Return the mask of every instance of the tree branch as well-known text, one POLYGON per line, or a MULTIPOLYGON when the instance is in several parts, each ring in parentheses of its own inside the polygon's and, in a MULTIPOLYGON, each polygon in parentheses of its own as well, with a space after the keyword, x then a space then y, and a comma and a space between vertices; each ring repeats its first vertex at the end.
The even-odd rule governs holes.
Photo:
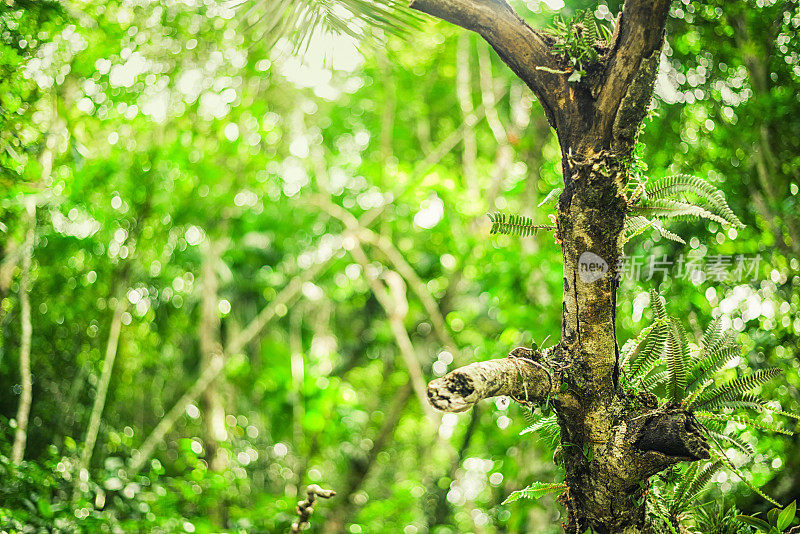
POLYGON ((439 410, 447 412, 464 412, 481 400, 492 397, 507 395, 521 402, 530 403, 541 402, 557 390, 558 377, 554 377, 547 365, 532 359, 533 352, 529 349, 517 348, 508 357, 469 364, 429 383, 427 393, 430 404, 439 410))
POLYGON ((633 124, 635 130, 643 118, 652 95, 652 89, 656 74, 670 4, 670 0, 626 0, 612 40, 612 50, 605 72, 603 85, 598 96, 597 107, 601 112, 598 116, 602 122, 599 132, 608 132, 612 126, 617 130, 617 123, 633 124), (632 117, 618 116, 626 108, 634 113, 632 117), (623 100, 627 97, 632 99, 628 106, 622 106, 623 100))
POLYGON ((553 110, 559 104, 559 98, 564 91, 566 82, 564 77, 542 70, 541 67, 556 70, 558 66, 546 38, 532 28, 503 0, 411 0, 409 7, 478 33, 491 45, 501 58, 533 91, 542 103, 547 117, 551 125, 555 126, 555 115, 553 110))

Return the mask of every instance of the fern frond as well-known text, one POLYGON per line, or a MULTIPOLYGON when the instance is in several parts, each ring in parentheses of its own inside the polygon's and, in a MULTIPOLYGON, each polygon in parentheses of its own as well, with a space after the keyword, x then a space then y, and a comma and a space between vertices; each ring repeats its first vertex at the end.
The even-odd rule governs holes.
POLYGON ((711 434, 713 438, 724 442, 739 450, 747 456, 751 456, 756 453, 754 447, 749 443, 742 440, 738 437, 729 435, 706 428, 706 432, 711 434))
POLYGON ((648 229, 654 226, 656 219, 648 219, 642 216, 634 216, 632 217, 626 217, 623 228, 623 236, 622 243, 625 244, 633 238, 639 235, 648 229))
POLYGON ((555 414, 544 417, 535 418, 532 413, 525 410, 526 418, 530 425, 520 432, 520 436, 532 432, 536 432, 540 437, 544 441, 552 448, 555 448, 560 441, 560 428, 555 414), (528 413, 531 413, 531 418, 527 416, 528 413))
POLYGON ((650 332, 656 327, 655 323, 644 328, 636 338, 631 338, 624 344, 620 350, 620 368, 626 371, 633 358, 635 358, 639 353, 650 332))
POLYGON ((561 493, 567 489, 566 483, 549 483, 535 482, 524 488, 524 489, 512 492, 501 504, 506 504, 517 501, 521 498, 532 499, 538 499, 550 493, 561 493))
POLYGON ((497 234, 514 235, 524 237, 536 234, 540 230, 555 230, 556 227, 552 225, 540 225, 534 224, 533 220, 527 217, 513 214, 509 215, 500 212, 492 214, 487 214, 492 223, 490 234, 497 234))
POLYGON ((562 190, 562 188, 555 188, 548 193, 545 197, 536 207, 541 207, 546 205, 555 204, 557 201, 562 190))
POLYGON ((685 349, 686 345, 685 334, 677 321, 673 318, 671 318, 669 331, 667 339, 667 368, 669 372, 669 384, 668 388, 671 401, 675 404, 679 404, 683 399, 685 393, 686 383, 686 374, 685 349))
MULTIPOLYGON (((723 465, 736 474, 747 487, 766 500, 776 506, 781 507, 780 503, 766 494, 747 480, 743 473, 738 469, 722 451, 717 451, 712 448, 710 451, 711 456, 720 461, 723 465)), ((717 445, 719 447, 718 442, 717 445)))
POLYGON ((703 357, 704 350, 698 355, 698 359, 689 372, 687 390, 692 391, 703 378, 711 376, 712 373, 725 365, 732 359, 741 354, 741 348, 737 346, 727 346, 729 347, 716 348, 709 351, 703 357))
POLYGON ((629 367, 628 380, 632 381, 639 376, 644 376, 652 370, 655 365, 657 365, 661 358, 664 350, 667 334, 668 327, 665 321, 659 321, 653 324, 652 330, 648 333, 641 349, 635 357, 631 355, 629 367))
POLYGON ((754 394, 743 392, 716 399, 702 406, 706 410, 711 410, 715 408, 727 407, 734 408, 748 408, 760 411, 766 408, 767 404, 766 400, 754 394))
POLYGON ((659 386, 668 382, 670 378, 669 371, 661 371, 647 376, 640 382, 640 386, 646 391, 653 392, 659 386))
POLYGON ((691 193, 702 199, 712 211, 726 221, 730 225, 742 228, 744 226, 727 204, 721 191, 701 178, 695 176, 682 174, 663 177, 649 182, 645 188, 647 197, 654 200, 675 198, 675 196, 684 193, 691 193))
POLYGON ((752 375, 737 378, 727 383, 706 392, 702 395, 692 404, 691 408, 699 409, 718 399, 725 400, 732 400, 737 394, 746 392, 764 383, 780 374, 782 370, 778 368, 769 368, 755 371, 752 375))
POLYGON ((661 236, 665 238, 682 244, 686 243, 684 239, 678 235, 664 228, 660 223, 660 221, 658 221, 652 226, 657 230, 661 236))
POLYGON ((696 499, 699 494, 708 484, 711 480, 712 476, 721 468, 721 463, 717 462, 709 462, 701 469, 699 469, 687 492, 687 498, 690 502, 696 499))
POLYGON ((698 219, 702 218, 712 220, 721 224, 728 225, 728 221, 718 215, 699 206, 683 202, 665 199, 645 199, 629 208, 630 212, 648 217, 675 219, 680 220, 698 219))
POLYGON ((706 420, 711 420, 723 422, 731 422, 740 423, 762 431, 770 431, 790 436, 794 435, 794 432, 774 424, 761 421, 738 415, 723 414, 719 414, 702 411, 698 411, 696 414, 698 418, 706 420))
POLYGON ((669 511, 670 513, 677 512, 679 503, 681 503, 689 490, 689 488, 696 476, 700 465, 698 462, 692 462, 689 466, 686 472, 685 472, 676 486, 673 494, 672 503, 669 511))
POLYGON ((720 338, 722 334, 721 326, 722 324, 722 314, 709 324, 704 332, 700 345, 701 349, 707 349, 712 343, 720 338))
POLYGON ((650 306, 653 311, 653 317, 658 320, 665 321, 668 319, 668 315, 666 311, 665 305, 665 301, 655 289, 651 289, 649 293, 650 299, 650 306))

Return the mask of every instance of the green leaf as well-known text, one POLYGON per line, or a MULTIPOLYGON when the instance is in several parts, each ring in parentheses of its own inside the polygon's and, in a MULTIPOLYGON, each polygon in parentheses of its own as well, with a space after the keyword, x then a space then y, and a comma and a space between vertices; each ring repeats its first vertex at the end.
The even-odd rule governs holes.
POLYGON ((777 528, 781 531, 785 530, 793 521, 796 513, 796 501, 792 501, 783 511, 781 511, 777 519, 777 528))
POLYGON ((37 507, 40 513, 43 517, 48 519, 53 517, 53 511, 50 502, 45 498, 40 498, 37 502, 37 507))
POLYGON ((532 499, 538 499, 550 493, 561 493, 567 489, 566 483, 550 483, 534 482, 522 490, 514 491, 504 500, 502 504, 505 504, 517 501, 521 498, 532 499))
POLYGON ((552 225, 540 225, 534 224, 533 220, 527 217, 518 215, 508 215, 497 212, 498 213, 488 214, 489 219, 493 223, 489 234, 494 234, 515 235, 525 237, 536 234, 540 230, 554 230, 557 228, 552 225))
POLYGON ((740 514, 736 516, 737 520, 765 532, 769 532, 770 526, 767 522, 759 518, 751 516, 740 514))

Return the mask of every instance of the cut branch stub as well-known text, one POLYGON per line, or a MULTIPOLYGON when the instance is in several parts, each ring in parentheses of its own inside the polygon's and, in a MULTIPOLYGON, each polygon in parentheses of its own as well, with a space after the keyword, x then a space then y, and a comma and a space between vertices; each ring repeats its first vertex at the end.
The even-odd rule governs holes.
POLYGON ((534 403, 543 402, 554 390, 554 379, 546 366, 530 358, 534 353, 529 349, 515 349, 509 357, 474 363, 455 370, 448 374, 432 381, 428 384, 427 393, 430 404, 439 410, 447 412, 462 412, 469 409, 480 400, 497 396, 509 396, 521 402, 534 403))
POLYGON ((710 459, 709 446, 703 436, 702 428, 691 413, 675 410, 656 415, 645 423, 636 445, 640 450, 659 452, 668 456, 692 460, 710 459))

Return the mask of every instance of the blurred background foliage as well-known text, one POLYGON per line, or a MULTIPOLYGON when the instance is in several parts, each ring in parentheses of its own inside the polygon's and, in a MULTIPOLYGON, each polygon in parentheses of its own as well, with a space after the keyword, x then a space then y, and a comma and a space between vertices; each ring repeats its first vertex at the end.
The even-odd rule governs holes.
MULTIPOLYGON (((500 505, 506 496, 532 482, 557 479, 546 441, 518 433, 526 426, 522 406, 501 399, 460 415, 431 413, 419 385, 464 363, 503 355, 517 345, 556 343, 560 332, 561 252, 549 234, 520 239, 488 235, 490 211, 512 211, 547 225, 549 209, 535 207, 561 181, 559 147, 536 101, 483 42, 453 27, 415 17, 386 1, 389 16, 368 1, 322 2, 324 21, 292 22, 292 2, 76 0, 60 3, 1 0, 0 5, 0 386, 0 529, 11 532, 285 532, 309 482, 338 491, 337 497, 317 504, 311 531, 437 533, 560 532, 561 511, 551 498, 500 505), (20 285, 30 250, 32 404, 23 463, 15 466, 10 458, 22 385, 18 363, 23 335, 20 285)), ((685 247, 647 232, 626 246, 626 254, 645 265, 653 258, 760 256, 756 271, 744 278, 683 276, 675 266, 666 275, 627 277, 619 294, 620 342, 648 324, 647 291, 656 286, 667 298, 668 310, 696 332, 720 314, 745 346, 738 367, 783 367, 785 378, 763 387, 789 411, 800 411, 798 367, 800 211, 797 206, 800 162, 800 11, 795 1, 682 1, 673 5, 652 115, 642 136, 641 157, 653 177, 685 171, 715 182, 747 228, 736 231, 710 223, 683 223, 675 230, 688 239, 685 247)), ((784 503, 800 496, 800 444, 797 436, 744 433, 758 450, 750 469, 754 481, 784 503)), ((526 0, 513 6, 538 27, 584 7, 610 22, 619 4, 526 0)), ((726 500, 751 515, 768 507, 727 472, 719 472, 705 501, 726 500)))

